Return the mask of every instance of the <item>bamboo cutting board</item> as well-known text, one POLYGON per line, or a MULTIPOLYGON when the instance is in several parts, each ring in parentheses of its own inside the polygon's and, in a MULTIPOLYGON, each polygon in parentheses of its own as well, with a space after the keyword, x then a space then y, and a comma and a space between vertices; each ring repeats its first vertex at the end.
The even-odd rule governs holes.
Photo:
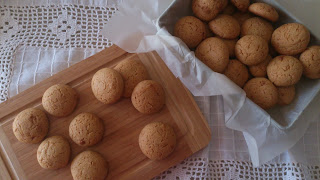
POLYGON ((1 144, 0 172, 0 179, 6 179, 10 177, 13 179, 72 179, 70 169, 70 164, 65 168, 57 170, 45 170, 41 168, 36 159, 36 152, 39 144, 25 144, 17 141, 12 131, 12 124, 13 120, 18 113, 23 110, 30 107, 34 107, 42 109, 41 100, 43 94, 46 89, 51 86, 58 83, 67 84, 73 87, 79 93, 79 102, 74 112, 67 117, 62 118, 58 118, 48 115, 50 122, 50 128, 48 136, 57 135, 61 135, 69 139, 72 151, 72 156, 70 161, 79 153, 87 149, 91 149, 100 153, 104 156, 109 163, 109 174, 107 179, 149 179, 159 174, 174 165, 180 162, 192 154, 207 146, 211 137, 209 128, 207 123, 189 92, 178 79, 176 79, 161 59, 156 53, 136 54, 129 54, 116 46, 112 46, 51 77, 10 99, 0 105, 0 140, 1 144), (138 112, 132 105, 130 99, 121 99, 118 103, 111 105, 105 105, 96 100, 91 90, 90 84, 93 74, 98 70, 105 67, 114 67, 117 63, 128 58, 140 59, 142 63, 146 66, 152 79, 161 83, 165 90, 166 94, 166 106, 158 113, 151 115, 144 115, 138 112), (175 151, 167 158, 160 161, 152 161, 146 158, 139 149, 138 140, 138 136, 142 128, 147 124, 154 121, 161 121, 170 124, 174 129, 177 135, 177 145, 175 151), (69 124, 74 117, 81 112, 89 112, 97 114, 104 122, 105 126, 105 134, 103 140, 98 144, 92 147, 86 148, 78 146, 71 140, 68 134, 68 130, 69 124))

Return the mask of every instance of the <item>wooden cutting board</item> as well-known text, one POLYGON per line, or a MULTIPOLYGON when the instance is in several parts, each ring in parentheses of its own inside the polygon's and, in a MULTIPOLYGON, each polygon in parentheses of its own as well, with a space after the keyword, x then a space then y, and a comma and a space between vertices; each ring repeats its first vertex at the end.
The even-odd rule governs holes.
POLYGON ((71 160, 79 153, 87 149, 91 149, 100 153, 104 156, 109 163, 109 174, 107 179, 150 179, 178 163, 208 145, 211 136, 209 128, 207 123, 189 92, 183 85, 170 71, 162 60, 155 52, 142 54, 131 54, 124 51, 116 46, 112 46, 51 77, 10 99, 0 105, 0 135, 1 149, 0 168, 1 172, 0 179, 6 179, 10 176, 13 179, 72 179, 70 168, 70 164, 65 168, 57 170, 46 170, 41 168, 37 161, 36 152, 39 144, 32 145, 19 142, 15 137, 12 131, 12 124, 13 120, 18 113, 23 110, 30 107, 34 107, 42 109, 41 100, 43 94, 46 89, 51 86, 58 83, 67 84, 73 87, 79 94, 80 98, 75 111, 67 117, 62 118, 58 118, 48 115, 50 122, 50 128, 48 136, 57 135, 61 135, 67 138, 71 144, 72 152, 71 160), (105 105, 96 100, 92 93, 90 85, 93 74, 98 70, 105 67, 113 67, 121 61, 129 58, 140 59, 142 63, 146 66, 152 79, 161 83, 165 90, 166 94, 166 106, 158 113, 151 115, 144 115, 138 112, 132 105, 130 99, 121 99, 118 103, 111 105, 105 105), (177 135, 177 145, 175 151, 166 159, 159 161, 154 161, 150 160, 143 155, 139 148, 138 141, 138 136, 142 128, 147 124, 154 121, 160 121, 168 123, 172 125, 177 135), (104 122, 105 126, 105 134, 103 140, 98 144, 92 147, 86 148, 77 146, 68 135, 68 128, 69 124, 74 117, 81 112, 89 112, 97 114, 104 122))

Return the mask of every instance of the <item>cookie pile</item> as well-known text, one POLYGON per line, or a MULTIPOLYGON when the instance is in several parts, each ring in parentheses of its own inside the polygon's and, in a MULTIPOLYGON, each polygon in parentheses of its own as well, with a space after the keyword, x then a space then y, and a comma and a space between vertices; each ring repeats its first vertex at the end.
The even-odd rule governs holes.
POLYGON ((312 46, 308 48, 310 38, 310 34, 308 30, 304 25, 297 23, 288 23, 274 29, 273 23, 278 21, 279 15, 275 8, 268 4, 264 3, 256 3, 250 4, 250 0, 209 0, 192 0, 192 6, 193 16, 189 16, 183 17, 176 22, 174 29, 174 36, 179 38, 192 50, 194 50, 197 58, 214 71, 225 75, 246 92, 248 98, 264 109, 269 109, 277 105, 288 105, 295 99, 295 86, 299 81, 302 75, 311 79, 316 79, 320 78, 320 46, 312 46))

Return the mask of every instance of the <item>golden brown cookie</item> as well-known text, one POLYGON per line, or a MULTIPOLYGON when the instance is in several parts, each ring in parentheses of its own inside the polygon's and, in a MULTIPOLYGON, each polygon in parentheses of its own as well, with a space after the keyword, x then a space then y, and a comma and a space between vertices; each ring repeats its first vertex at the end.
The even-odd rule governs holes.
POLYGON ((49 123, 45 113, 41 110, 33 108, 29 108, 20 112, 15 118, 12 126, 14 135, 20 142, 29 143, 34 143, 32 144, 38 143, 47 135, 49 127, 49 123))
POLYGON ((243 12, 236 11, 238 12, 236 12, 232 15, 238 22, 241 27, 242 25, 246 20, 251 18, 254 17, 251 13, 247 12, 243 13, 243 12))
POLYGON ((103 138, 104 132, 104 125, 100 118, 94 114, 90 113, 82 113, 78 115, 71 121, 69 128, 69 135, 72 140, 77 144, 81 146, 91 146, 97 144, 103 138))
POLYGON ((203 42, 200 43, 195 52, 196 57, 200 60, 215 72, 223 73, 229 62, 229 54, 227 45, 221 40, 217 38, 213 37, 205 39, 203 42))
POLYGON ((267 67, 269 63, 272 59, 272 58, 269 54, 266 59, 262 62, 256 65, 250 66, 249 65, 249 70, 251 74, 255 77, 265 77, 267 74, 267 67))
POLYGON ((107 177, 108 173, 108 169, 109 167, 107 162, 103 156, 99 153, 89 150, 82 152, 76 156, 73 160, 71 164, 71 173, 74 180, 103 180, 107 177))
POLYGON ((248 19, 242 24, 241 29, 241 36, 250 35, 256 35, 261 37, 267 41, 268 43, 271 39, 272 33, 273 33, 273 29, 272 24, 266 21, 261 18, 257 17, 253 17, 253 18, 248 19))
POLYGON ((248 9, 250 12, 256 15, 264 18, 270 21, 275 22, 278 20, 279 16, 278 12, 275 9, 275 8, 268 4, 264 3, 254 3, 250 5, 248 9))
POLYGON ((146 114, 150 114, 158 112, 161 110, 165 103, 165 93, 163 88, 160 83, 157 82, 152 80, 146 80, 141 82, 134 88, 131 99, 133 106, 140 112, 146 114))
POLYGON ((296 84, 300 79, 302 75, 303 71, 303 67, 300 61, 297 59, 291 56, 286 56, 282 55, 276 57, 272 60, 271 61, 267 67, 267 73, 268 77, 272 83, 273 82, 276 86, 290 86, 296 84))
POLYGON ((139 144, 140 148, 144 155, 146 155, 149 159, 154 160, 160 160, 165 158, 171 154, 174 150, 176 145, 176 135, 172 127, 167 124, 165 124, 161 122, 154 122, 145 126, 140 133, 139 138, 139 144))
POLYGON ((272 82, 265 78, 257 77, 259 78, 254 78, 248 81, 243 88, 246 93, 247 97, 263 109, 269 109, 276 105, 278 101, 278 91, 276 87, 272 84, 272 82))
POLYGON ((230 3, 223 9, 222 14, 231 15, 235 13, 236 9, 236 7, 232 4, 230 3))
POLYGON ((236 8, 242 12, 246 12, 250 4, 250 0, 231 0, 231 2, 236 8))
POLYGON ((195 17, 191 16, 187 16, 182 18, 175 24, 174 31, 174 36, 178 37, 179 38, 190 48, 195 48, 202 40, 206 38, 206 31, 204 23, 200 20, 195 17))
POLYGON ((227 39, 234 39, 238 37, 240 33, 240 26, 237 20, 231 16, 229 15, 221 14, 211 21, 209 23, 209 27, 213 33, 218 35, 219 37, 227 39))
POLYGON ((231 57, 235 57, 235 46, 238 40, 239 39, 225 39, 218 37, 216 37, 222 40, 227 46, 228 48, 229 55, 230 59, 231 57))
POLYGON ((289 86, 285 87, 277 87, 279 96, 278 99, 278 104, 281 105, 288 105, 294 100, 295 96, 295 86, 289 86))
POLYGON ((95 73, 92 79, 91 84, 92 91, 95 97, 101 102, 105 104, 112 104, 118 101, 121 97, 123 93, 124 87, 124 83, 121 74, 115 70, 110 68, 105 68, 101 69, 95 73))
POLYGON ((250 66, 252 65, 256 65, 260 63, 265 60, 268 54, 268 43, 264 39, 259 36, 253 35, 247 35, 243 37, 236 43, 235 50, 235 54, 238 60, 239 60, 243 63, 250 66))
POLYGON ((222 9, 224 4, 224 1, 218 0, 193 0, 192 3, 192 10, 195 15, 195 16, 204 21, 210 21, 215 18, 222 9))
POLYGON ((42 104, 45 110, 50 114, 57 117, 63 117, 68 115, 72 113, 76 106, 78 97, 77 93, 74 89, 67 85, 62 84, 58 84, 52 86, 46 90, 42 98, 42 104))
POLYGON ((69 143, 64 137, 60 136, 51 136, 43 141, 38 148, 37 153, 37 158, 38 162, 42 168, 47 169, 57 169, 65 167, 68 164, 70 156, 70 147, 69 143))
POLYGON ((135 86, 141 81, 149 79, 149 75, 147 70, 146 68, 140 61, 131 59, 127 59, 120 62, 114 69, 119 72, 122 76, 124 83, 124 89, 123 96, 126 97, 131 97, 132 92, 135 86))
POLYGON ((301 24, 295 23, 289 23, 281 26, 274 31, 272 35, 271 42, 273 46, 277 52, 283 55, 295 55, 300 53, 304 51, 307 47, 310 40, 310 34, 307 28, 301 24))
POLYGON ((246 66, 239 61, 237 60, 230 60, 230 61, 224 73, 227 77, 240 87, 242 88, 248 80, 249 76, 248 70, 246 66))
POLYGON ((311 46, 300 55, 300 58, 299 58, 303 66, 303 75, 311 79, 319 79, 320 77, 320 46, 311 46))

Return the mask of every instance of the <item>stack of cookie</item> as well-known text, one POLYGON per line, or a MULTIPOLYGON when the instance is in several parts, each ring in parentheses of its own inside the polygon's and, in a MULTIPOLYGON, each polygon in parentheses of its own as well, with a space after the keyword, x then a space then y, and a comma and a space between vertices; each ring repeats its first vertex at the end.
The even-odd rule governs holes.
POLYGON ((295 99, 295 84, 298 83, 302 75, 312 79, 316 79, 320 78, 320 46, 312 46, 308 48, 310 38, 310 34, 307 28, 301 24, 297 23, 289 23, 281 26, 274 30, 273 23, 279 19, 279 15, 275 8, 268 4, 264 3, 256 3, 250 4, 249 0, 211 0, 192 0, 192 6, 193 16, 187 16, 182 18, 176 22, 174 30, 174 35, 182 40, 190 49, 195 51, 196 57, 214 71, 225 75, 231 80, 245 91, 248 97, 263 109, 269 109, 273 107, 277 104, 282 105, 288 105, 295 99))

